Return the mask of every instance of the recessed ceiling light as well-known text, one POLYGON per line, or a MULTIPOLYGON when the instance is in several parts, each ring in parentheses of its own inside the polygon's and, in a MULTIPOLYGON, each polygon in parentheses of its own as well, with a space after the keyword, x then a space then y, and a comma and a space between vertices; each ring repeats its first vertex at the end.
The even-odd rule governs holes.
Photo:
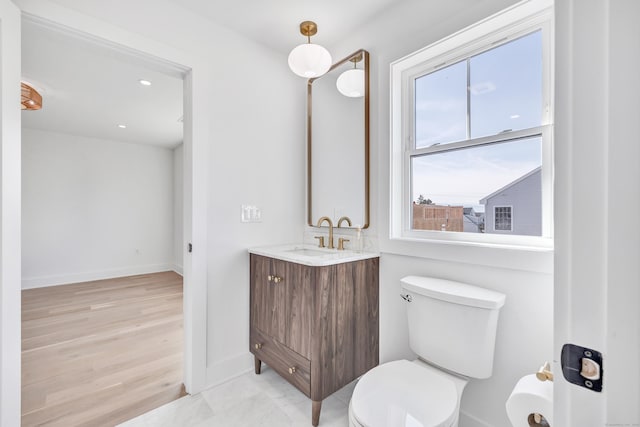
POLYGON ((141 85, 146 86, 150 86, 152 83, 150 81, 142 79, 140 79, 139 82, 141 85))
POLYGON ((512 119, 516 119, 520 117, 520 115, 518 114, 514 114, 509 117, 512 119))
POLYGON ((123 124, 119 124, 118 127, 122 129, 125 129, 127 126, 123 124))

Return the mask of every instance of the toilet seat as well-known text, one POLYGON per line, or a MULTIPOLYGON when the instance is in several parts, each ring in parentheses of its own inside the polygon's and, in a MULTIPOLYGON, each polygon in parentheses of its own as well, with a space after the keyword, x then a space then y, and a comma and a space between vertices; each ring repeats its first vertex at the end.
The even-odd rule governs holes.
POLYGON ((457 421, 459 396, 456 384, 443 373, 437 373, 435 368, 428 367, 424 364, 413 363, 407 360, 399 360, 380 365, 366 373, 359 381, 354 390, 350 404, 350 416, 352 424, 370 427, 451 427, 457 421))

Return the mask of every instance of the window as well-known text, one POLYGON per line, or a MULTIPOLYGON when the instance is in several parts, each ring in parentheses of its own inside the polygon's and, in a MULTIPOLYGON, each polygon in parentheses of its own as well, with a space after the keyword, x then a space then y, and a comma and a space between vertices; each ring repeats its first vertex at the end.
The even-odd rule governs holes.
POLYGON ((551 93, 550 11, 532 13, 532 2, 511 9, 392 64, 392 237, 436 239, 478 242, 547 245, 552 230, 551 93), (518 211, 519 221, 513 222, 513 213, 518 211))
POLYGON ((512 206, 494 206, 494 231, 512 231, 512 206))

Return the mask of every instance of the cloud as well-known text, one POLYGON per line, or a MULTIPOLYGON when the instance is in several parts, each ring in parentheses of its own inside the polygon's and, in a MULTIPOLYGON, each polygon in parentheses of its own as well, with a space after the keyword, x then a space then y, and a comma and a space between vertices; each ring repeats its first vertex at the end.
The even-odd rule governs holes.
POLYGON ((414 200, 421 194, 437 203, 459 205, 477 205, 480 199, 531 171, 541 165, 540 148, 540 140, 536 139, 515 142, 441 153, 413 158, 412 169, 413 173, 412 188, 412 195, 414 200))
POLYGON ((470 90, 471 94, 476 96, 481 95, 495 91, 497 87, 496 86, 493 82, 489 81, 484 81, 486 82, 480 82, 473 84, 470 88, 470 90))

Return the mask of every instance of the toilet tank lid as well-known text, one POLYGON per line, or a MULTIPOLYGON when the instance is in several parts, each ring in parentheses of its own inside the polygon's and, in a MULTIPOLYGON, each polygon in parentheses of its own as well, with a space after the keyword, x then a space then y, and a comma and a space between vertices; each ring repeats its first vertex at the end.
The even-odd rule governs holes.
POLYGON ((404 289, 436 299, 453 303, 487 309, 499 309, 504 305, 506 296, 501 293, 483 288, 463 283, 436 278, 416 276, 405 276, 401 281, 404 289))

